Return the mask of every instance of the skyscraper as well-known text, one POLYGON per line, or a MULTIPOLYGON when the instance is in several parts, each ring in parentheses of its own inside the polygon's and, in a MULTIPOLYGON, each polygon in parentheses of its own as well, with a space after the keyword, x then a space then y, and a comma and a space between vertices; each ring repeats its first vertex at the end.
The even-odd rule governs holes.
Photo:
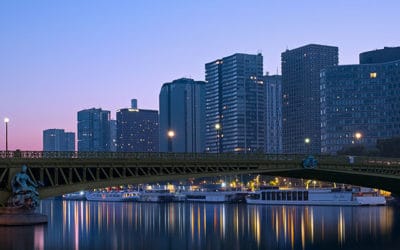
POLYGON ((266 103, 265 112, 265 145, 266 153, 282 153, 282 94, 281 83, 282 79, 281 75, 265 75, 263 79, 264 83, 265 91, 265 105, 266 103))
POLYGON ((137 100, 133 98, 131 108, 121 109, 117 111, 117 152, 159 152, 159 146, 158 135, 159 133, 158 110, 153 110, 137 109, 137 100))
POLYGON ((265 145, 264 134, 264 111, 265 107, 263 78, 263 58, 261 54, 254 55, 244 54, 236 54, 205 64, 206 75, 206 152, 264 152, 265 145))
POLYGON ((283 104, 282 108, 283 146, 284 153, 321 153, 321 132, 320 87, 320 71, 329 66, 334 66, 338 64, 338 47, 311 44, 292 50, 287 50, 282 53, 282 92, 283 104))
POLYGON ((110 151, 110 111, 105 111, 105 110, 93 108, 79 111, 77 115, 78 119, 77 129, 78 127, 78 151, 110 151))
POLYGON ((399 60, 400 58, 400 47, 384 47, 384 49, 375 50, 371 51, 367 51, 359 54, 359 63, 362 64, 373 64, 384 63, 399 60))
POLYGON ((159 95, 160 115, 160 152, 204 152, 205 122, 205 82, 201 81, 194 81, 193 79, 181 78, 168 83, 163 84, 159 95))
POLYGON ((395 56, 393 48, 360 53, 360 65, 344 65, 328 67, 321 72, 321 124, 322 152, 327 153, 334 154, 343 149, 352 145, 362 145, 368 148, 374 148, 378 139, 386 139, 400 135, 400 53, 395 56), (380 62, 378 63, 368 63, 370 62, 380 62))
POLYGON ((117 121, 115 120, 110 120, 110 151, 112 152, 116 152, 117 150, 117 121))
POLYGON ((43 131, 43 151, 75 151, 75 133, 69 132, 65 132, 64 129, 48 129, 43 131))

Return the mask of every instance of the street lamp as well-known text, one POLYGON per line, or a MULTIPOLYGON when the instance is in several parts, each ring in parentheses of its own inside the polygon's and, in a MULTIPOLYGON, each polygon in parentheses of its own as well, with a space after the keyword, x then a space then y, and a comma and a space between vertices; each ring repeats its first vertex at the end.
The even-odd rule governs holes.
POLYGON ((4 120, 5 125, 5 129, 6 137, 5 135, 6 150, 6 155, 8 155, 8 124, 10 120, 8 117, 5 117, 4 120))
POLYGON ((306 145, 307 149, 307 154, 311 153, 309 152, 310 150, 310 142, 311 142, 310 138, 305 138, 304 141, 306 145))
POLYGON ((356 132, 354 135, 355 139, 358 141, 360 141, 361 140, 363 136, 361 132, 356 132))
POLYGON ((217 148, 217 153, 220 153, 220 132, 221 126, 218 122, 217 124, 216 122, 215 127, 217 134, 217 140, 216 144, 217 148))
POLYGON ((172 130, 168 130, 167 134, 168 138, 168 152, 172 152, 172 140, 175 135, 175 132, 172 130))

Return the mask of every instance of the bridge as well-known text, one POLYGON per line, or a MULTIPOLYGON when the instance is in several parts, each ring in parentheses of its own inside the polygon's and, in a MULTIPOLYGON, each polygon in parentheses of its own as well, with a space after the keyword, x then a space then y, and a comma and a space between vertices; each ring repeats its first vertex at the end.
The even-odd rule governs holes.
POLYGON ((0 155, 0 205, 4 205, 11 193, 10 182, 15 173, 19 172, 23 164, 28 166, 28 173, 32 180, 43 183, 43 187, 39 189, 41 198, 45 198, 81 190, 126 184, 135 184, 177 180, 190 178, 246 174, 259 174, 275 176, 300 178, 350 184, 381 189, 400 194, 400 159, 392 159, 357 157, 354 162, 350 163, 348 158, 343 156, 316 156, 319 165, 315 168, 304 168, 301 163, 306 156, 293 154, 238 154, 234 153, 212 154, 182 153, 132 153, 110 152, 78 152, 2 151, 0 155))

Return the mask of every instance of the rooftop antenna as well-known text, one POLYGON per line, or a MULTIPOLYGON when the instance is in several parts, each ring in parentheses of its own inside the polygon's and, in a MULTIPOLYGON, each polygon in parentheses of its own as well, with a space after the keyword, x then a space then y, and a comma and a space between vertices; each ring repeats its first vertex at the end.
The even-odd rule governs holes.
POLYGON ((279 66, 277 66, 276 74, 279 75, 279 66))

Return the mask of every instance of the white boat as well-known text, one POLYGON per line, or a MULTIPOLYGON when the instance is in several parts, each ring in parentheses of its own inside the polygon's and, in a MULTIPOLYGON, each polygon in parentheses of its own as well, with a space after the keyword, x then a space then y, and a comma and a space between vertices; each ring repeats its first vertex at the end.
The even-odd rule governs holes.
POLYGON ((245 198, 248 193, 249 192, 235 191, 187 191, 189 192, 184 192, 186 201, 195 202, 237 202, 244 201, 245 198))
POLYGON ((151 190, 142 191, 140 194, 139 202, 140 201, 145 202, 167 202, 174 201, 174 196, 169 190, 165 189, 153 189, 151 190))
POLYGON ((70 193, 62 195, 62 198, 66 200, 86 200, 86 195, 85 191, 82 191, 78 192, 70 193))
POLYGON ((140 193, 136 191, 113 191, 109 192, 103 191, 95 191, 91 192, 87 192, 86 195, 86 199, 89 201, 138 201, 140 196, 140 193))
POLYGON ((385 197, 380 195, 376 192, 371 190, 367 191, 363 191, 359 188, 349 189, 334 188, 332 189, 273 189, 259 190, 249 194, 246 198, 246 202, 249 204, 283 205, 332 205, 347 206, 370 205, 385 205, 386 201, 385 197))

